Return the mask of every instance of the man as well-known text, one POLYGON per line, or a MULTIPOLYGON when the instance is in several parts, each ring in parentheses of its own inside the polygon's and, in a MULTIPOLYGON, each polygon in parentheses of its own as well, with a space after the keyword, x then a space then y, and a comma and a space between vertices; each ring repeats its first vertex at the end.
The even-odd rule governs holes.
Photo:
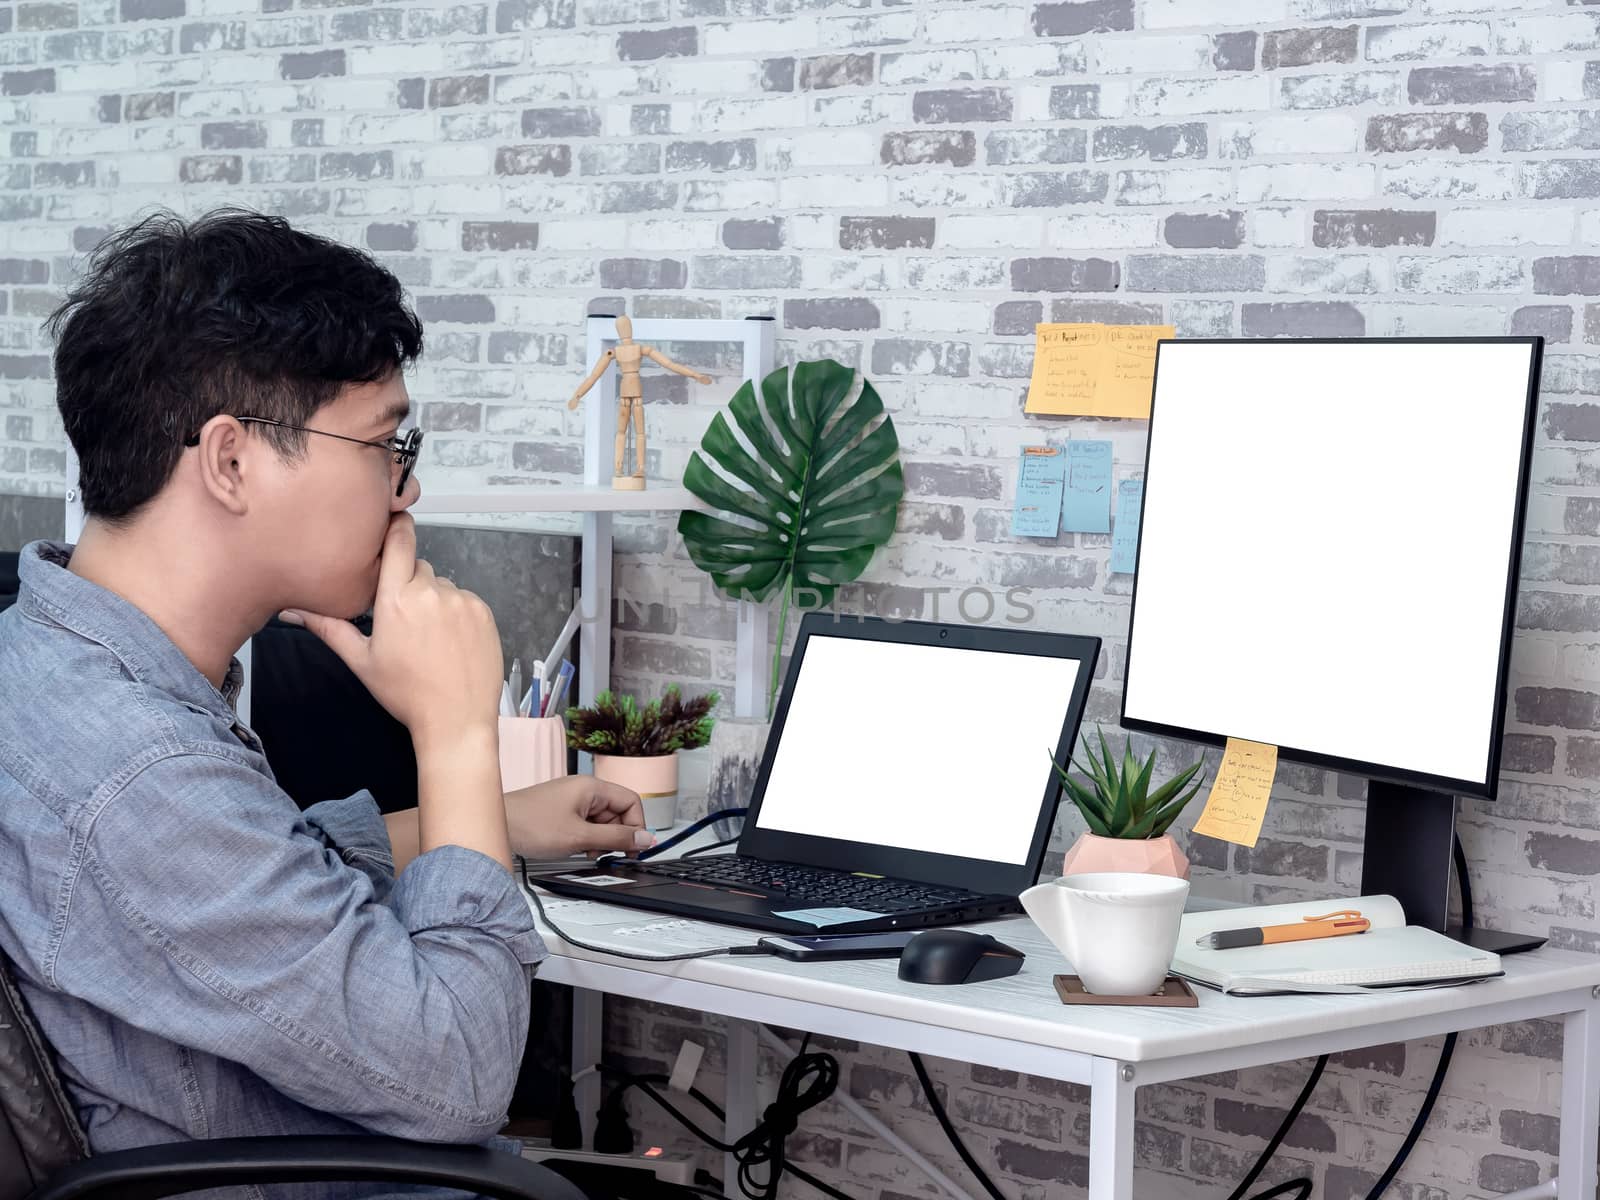
MULTIPOLYGON (((415 558, 416 432, 398 436, 410 410, 401 371, 420 354, 423 334, 394 277, 365 255, 257 214, 228 209, 190 223, 154 216, 102 244, 86 277, 52 318, 59 409, 78 458, 86 524, 76 547, 35 541, 21 555, 19 600, 0 620, 0 945, 50 1043, 94 1150, 222 1136, 371 1132, 432 1141, 489 1143, 503 1122, 527 1035, 530 973, 545 952, 512 871, 512 858, 648 846, 637 795, 581 777, 501 795, 496 748, 502 654, 489 608, 415 558), (417 757, 419 807, 383 818, 368 792, 300 808, 275 785, 258 740, 232 710, 242 676, 233 653, 276 612, 318 634, 410 734, 417 757), (371 608, 370 638, 348 621, 371 608)), ((322 1200, 400 1188, 334 1184, 241 1188, 215 1195, 322 1200)))

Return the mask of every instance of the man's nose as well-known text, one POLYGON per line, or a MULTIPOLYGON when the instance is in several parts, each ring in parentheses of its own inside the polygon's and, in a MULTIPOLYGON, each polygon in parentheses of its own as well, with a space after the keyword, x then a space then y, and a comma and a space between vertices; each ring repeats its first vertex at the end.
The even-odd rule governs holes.
POLYGON ((392 501, 392 511, 404 511, 414 505, 421 496, 421 483, 414 472, 407 481, 405 486, 392 501))

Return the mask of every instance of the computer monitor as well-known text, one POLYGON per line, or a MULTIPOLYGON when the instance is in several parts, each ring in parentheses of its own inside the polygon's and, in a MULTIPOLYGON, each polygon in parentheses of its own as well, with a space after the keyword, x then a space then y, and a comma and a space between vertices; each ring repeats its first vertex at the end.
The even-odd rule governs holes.
POLYGON ((1158 344, 1122 710, 1128 728, 1218 744, 1230 736, 1277 745, 1281 757, 1369 778, 1364 889, 1399 895, 1413 923, 1445 928, 1457 794, 1493 799, 1497 787, 1507 672, 1542 345, 1538 337, 1162 341, 1158 344))

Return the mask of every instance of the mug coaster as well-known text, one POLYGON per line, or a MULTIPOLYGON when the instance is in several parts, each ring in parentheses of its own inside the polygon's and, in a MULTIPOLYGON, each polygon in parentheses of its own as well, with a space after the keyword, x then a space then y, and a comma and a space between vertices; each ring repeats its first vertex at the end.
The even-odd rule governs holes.
POLYGON ((1115 996, 1094 994, 1086 991, 1079 977, 1075 975, 1054 975, 1054 986, 1064 1004, 1077 1005, 1198 1007, 1197 996, 1187 982, 1176 976, 1170 976, 1154 994, 1147 996, 1115 996))

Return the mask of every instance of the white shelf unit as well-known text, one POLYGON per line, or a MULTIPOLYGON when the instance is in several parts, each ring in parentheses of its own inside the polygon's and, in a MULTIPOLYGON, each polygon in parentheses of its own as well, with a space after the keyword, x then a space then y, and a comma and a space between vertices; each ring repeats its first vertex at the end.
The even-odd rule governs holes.
MULTIPOLYGON (((584 611, 597 617, 582 622, 579 631, 578 704, 588 704, 610 685, 611 652, 613 515, 620 512, 673 512, 707 507, 681 485, 661 486, 639 491, 616 490, 610 486, 620 379, 614 363, 585 398, 584 476, 581 485, 487 489, 481 492, 424 495, 412 511, 421 516, 440 514, 565 512, 582 514, 580 586, 584 611)), ((728 343, 742 345, 742 377, 756 386, 774 367, 776 322, 766 318, 718 319, 637 318, 633 322, 633 340, 645 343, 728 343)), ((737 608, 735 712, 738 717, 765 717, 767 698, 768 607, 740 600, 737 608)), ((595 314, 587 319, 586 372, 616 340, 614 316, 595 314)), ((65 534, 68 542, 76 542, 83 525, 83 513, 77 487, 77 462, 68 446, 65 534)), ((241 720, 250 721, 249 642, 238 653, 247 673, 238 706, 241 720)))
POLYGON ((487 491, 433 495, 425 493, 410 511, 419 515, 480 513, 589 512, 626 512, 681 511, 686 509, 709 510, 706 505, 684 487, 653 488, 643 491, 615 490, 610 484, 584 485, 528 488, 500 488, 487 491))
MULTIPOLYGON (((610 684, 610 638, 613 603, 612 571, 613 519, 614 513, 707 510, 707 506, 682 486, 651 486, 642 491, 616 490, 611 485, 616 414, 619 400, 619 373, 614 363, 585 397, 584 482, 574 486, 490 489, 485 491, 424 496, 412 511, 420 514, 571 512, 582 514, 581 587, 584 612, 598 618, 582 622, 579 633, 578 704, 588 704, 610 684)), ((644 343, 725 343, 742 345, 742 377, 756 386, 774 368, 776 322, 763 318, 727 319, 638 318, 633 320, 633 340, 644 343)), ((741 601, 737 602, 735 712, 738 717, 765 717, 767 698, 768 607, 741 601)), ((595 314, 588 317, 585 370, 591 369, 608 347, 617 344, 614 315, 595 314)))
MULTIPOLYGON (((579 703, 588 704, 609 684, 612 599, 612 528, 614 512, 668 510, 704 507, 684 488, 676 486, 653 491, 612 493, 610 497, 596 497, 597 507, 583 510, 581 588, 585 612, 603 612, 605 617, 580 625, 579 703)), ((633 340, 644 343, 734 343, 742 345, 742 376, 755 387, 774 367, 776 322, 765 318, 721 319, 640 318, 633 320, 633 340)), ((616 415, 619 399, 619 372, 613 363, 585 399, 584 497, 611 490, 616 415)), ((768 641, 767 606, 737 602, 735 713, 741 717, 766 715, 767 682, 763 667, 768 641)), ((585 367, 590 369, 608 347, 616 344, 615 317, 599 314, 588 317, 585 367)))

